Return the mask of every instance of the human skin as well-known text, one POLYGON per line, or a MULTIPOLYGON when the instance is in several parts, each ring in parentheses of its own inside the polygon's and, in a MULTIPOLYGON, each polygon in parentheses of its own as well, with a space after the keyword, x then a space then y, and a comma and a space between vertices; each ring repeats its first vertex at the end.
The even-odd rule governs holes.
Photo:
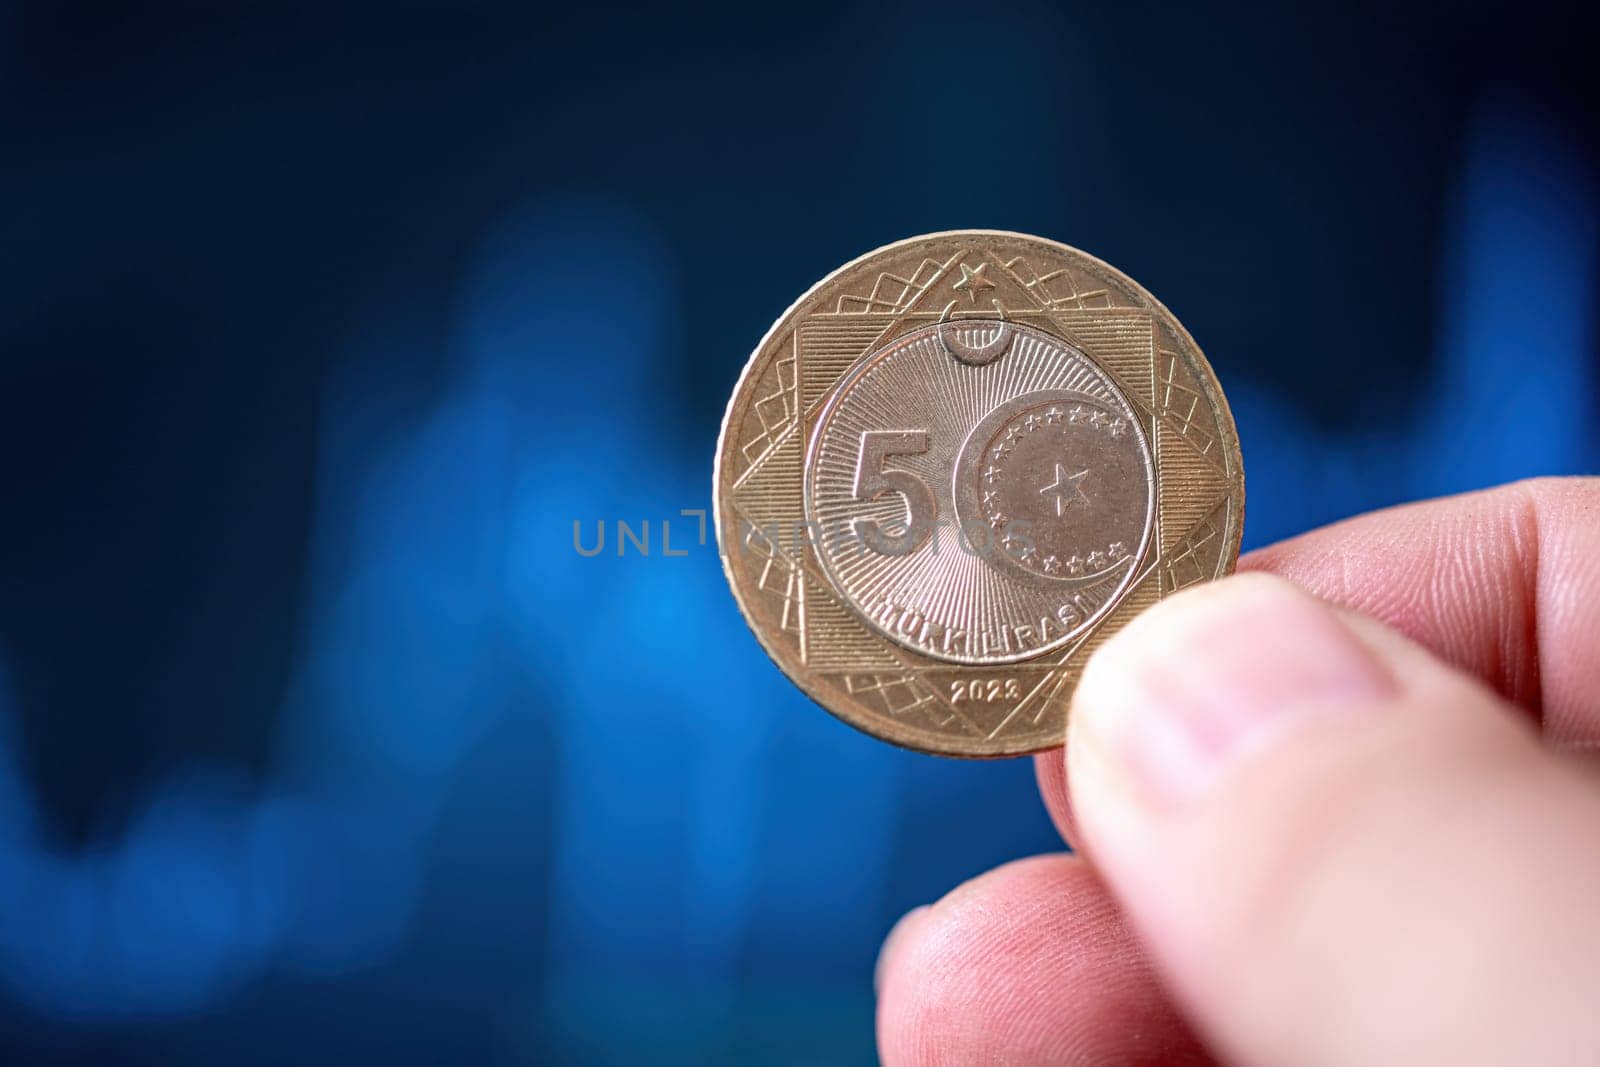
POLYGON ((1247 1064, 1600 1063, 1600 674, 1600 479, 1546 479, 1364 515, 1248 555, 1238 576, 1185 592, 1154 606, 1094 654, 1074 697, 1066 748, 1036 757, 1042 795, 1059 829, 1078 852, 1028 858, 983 874, 898 923, 878 963, 878 1049, 886 1064, 1078 1064, 1225 1062, 1247 1064))

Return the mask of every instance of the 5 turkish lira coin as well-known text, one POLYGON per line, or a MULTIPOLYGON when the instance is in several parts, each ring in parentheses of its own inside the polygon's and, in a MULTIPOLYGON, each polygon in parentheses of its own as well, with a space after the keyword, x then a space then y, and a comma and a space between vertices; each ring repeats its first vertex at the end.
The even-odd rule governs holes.
POLYGON ((869 253, 835 270, 794 303, 757 345, 729 401, 715 463, 714 508, 719 550, 737 602, 764 649, 797 685, 836 716, 876 737, 921 751, 964 757, 1001 757, 1060 745, 1072 690, 1092 650, 1160 596, 1231 572, 1237 559, 1244 509, 1242 460, 1232 415, 1207 358, 1171 313, 1129 277, 1089 254, 1043 238, 995 231, 954 231, 907 239, 869 253))

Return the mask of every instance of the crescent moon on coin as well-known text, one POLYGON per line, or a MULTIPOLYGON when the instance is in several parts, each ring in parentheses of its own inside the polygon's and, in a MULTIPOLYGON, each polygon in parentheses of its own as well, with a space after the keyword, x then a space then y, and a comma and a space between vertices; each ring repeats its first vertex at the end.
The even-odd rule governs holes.
POLYGON ((982 366, 992 362, 1001 357, 1011 346, 1014 336, 1010 323, 1005 321, 1003 307, 996 301, 995 307, 1000 319, 980 319, 951 320, 950 313, 956 302, 952 301, 944 310, 938 331, 939 340, 947 353, 953 358, 967 365, 982 366), (957 325, 997 326, 994 336, 984 343, 975 346, 962 341, 955 329, 957 325))

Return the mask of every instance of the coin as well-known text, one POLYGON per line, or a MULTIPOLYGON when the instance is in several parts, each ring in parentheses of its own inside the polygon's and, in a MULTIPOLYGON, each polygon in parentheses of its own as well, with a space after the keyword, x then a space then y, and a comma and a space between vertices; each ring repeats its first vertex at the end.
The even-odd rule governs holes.
POLYGON ((769 330, 746 365, 726 411, 715 464, 714 509, 719 548, 736 600, 764 649, 797 685, 836 716, 876 737, 922 751, 969 758, 1017 755, 1061 744, 1073 687, 1092 649, 1158 598, 1234 569, 1245 505, 1242 460, 1228 404, 1204 355, 1175 318, 1137 283, 1089 254, 1043 238, 995 231, 954 231, 899 241, 842 266, 803 295, 769 330))

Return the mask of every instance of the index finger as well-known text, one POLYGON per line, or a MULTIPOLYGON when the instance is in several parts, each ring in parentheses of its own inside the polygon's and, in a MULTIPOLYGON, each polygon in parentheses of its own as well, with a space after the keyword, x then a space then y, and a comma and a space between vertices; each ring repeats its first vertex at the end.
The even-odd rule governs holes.
MULTIPOLYGON (((1549 741, 1563 747, 1600 747, 1600 534, 1600 477, 1546 478, 1364 514, 1251 553, 1240 560, 1240 569, 1274 572, 1323 599, 1370 616, 1398 630, 1454 666, 1477 677, 1538 719, 1549 741)), ((1040 789, 1057 825, 1071 841, 1072 823, 1062 753, 1053 750, 1036 758, 1040 789)))
POLYGON ((1376 512, 1326 527, 1250 554, 1241 561, 1240 569, 1273 571, 1326 600, 1373 617, 1411 637, 1450 664, 1483 680, 1507 699, 1540 717, 1547 737, 1556 744, 1588 746, 1600 743, 1600 707, 1594 692, 1600 673, 1600 478, 1547 478, 1376 512))

